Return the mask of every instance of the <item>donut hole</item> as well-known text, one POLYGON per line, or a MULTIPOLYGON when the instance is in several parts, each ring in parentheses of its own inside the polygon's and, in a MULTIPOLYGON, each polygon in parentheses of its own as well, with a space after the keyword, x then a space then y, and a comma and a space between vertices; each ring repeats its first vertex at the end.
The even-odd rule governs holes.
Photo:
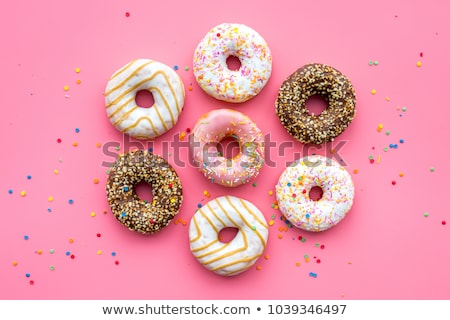
POLYGON ((309 114, 315 116, 320 115, 323 111, 327 109, 328 105, 328 103, 326 99, 320 95, 316 94, 311 96, 306 100, 305 105, 307 110, 309 114))
POLYGON ((152 203, 153 199, 153 194, 151 186, 146 181, 142 181, 138 183, 137 183, 134 189, 136 193, 141 200, 146 201, 150 203, 152 203))
POLYGON ((321 199, 323 195, 323 189, 319 186, 315 186, 311 188, 309 192, 309 198, 314 201, 317 201, 321 199))
POLYGON ((142 108, 149 108, 153 106, 155 102, 154 99, 153 94, 148 90, 139 90, 136 94, 135 101, 138 106, 142 108))
POLYGON ((229 70, 234 71, 238 71, 241 67, 241 62, 239 58, 233 55, 231 55, 226 59, 226 63, 229 70))
POLYGON ((220 242, 224 243, 228 243, 232 241, 236 236, 239 230, 238 228, 232 227, 225 227, 219 231, 218 238, 220 242))
POLYGON ((228 159, 232 159, 238 155, 240 153, 241 149, 240 145, 236 138, 232 136, 225 136, 217 145, 217 150, 224 158, 228 159))

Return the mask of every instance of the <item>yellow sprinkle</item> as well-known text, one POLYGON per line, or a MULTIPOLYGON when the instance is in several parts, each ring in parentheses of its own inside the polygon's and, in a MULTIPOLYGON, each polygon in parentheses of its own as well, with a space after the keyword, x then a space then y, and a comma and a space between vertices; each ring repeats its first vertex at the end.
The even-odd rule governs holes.
POLYGON ((76 67, 75 70, 76 73, 79 73, 80 72, 80 68, 78 67, 76 67))
POLYGON ((75 242, 74 241, 74 239, 73 238, 69 238, 68 242, 71 243, 75 242))
POLYGON ((417 67, 421 67, 422 66, 422 62, 421 61, 417 61, 416 64, 417 67))
POLYGON ((270 226, 274 225, 274 221, 272 220, 269 221, 269 226, 270 226))
POLYGON ((54 174, 59 174, 59 170, 58 169, 54 169, 54 174))
POLYGON ((26 191, 21 191, 20 195, 23 197, 26 195, 26 191))
POLYGON ((55 199, 51 196, 49 196, 48 199, 49 202, 51 202, 55 199))
POLYGON ((274 209, 277 210, 279 209, 279 206, 278 205, 274 205, 274 209))
POLYGON ((308 256, 306 259, 305 257, 305 262, 308 263, 309 263, 310 260, 308 256))
POLYGON ((271 190, 267 193, 271 196, 273 195, 273 191, 271 190))
POLYGON ((186 135, 186 133, 185 132, 181 132, 179 136, 179 140, 181 141, 184 140, 184 139, 186 135))
POLYGON ((101 143, 99 141, 97 144, 96 142, 96 147, 99 148, 101 147, 101 143))
POLYGON ((63 90, 64 88, 64 91, 68 91, 69 90, 69 86, 65 85, 67 86, 64 86, 63 90))
POLYGON ((79 146, 78 145, 78 142, 74 142, 71 144, 75 147, 79 146))
POLYGON ((101 255, 102 254, 102 250, 98 250, 97 253, 97 255, 101 255))
POLYGON ((371 94, 375 95, 376 94, 376 90, 374 89, 372 89, 371 92, 371 94))
POLYGON ((93 217, 97 216, 96 215, 96 213, 95 212, 91 212, 90 216, 93 217))
POLYGON ((229 122, 234 126, 236 126, 236 123, 232 121, 229 122))
POLYGON ((386 97, 385 99, 386 101, 390 101, 391 100, 390 97, 386 97))
POLYGON ((174 203, 176 201, 175 198, 171 198, 170 201, 172 203, 174 203))
POLYGON ((405 176, 404 175, 404 172, 400 172, 399 175, 401 177, 405 176))
POLYGON ((99 183, 99 179, 98 178, 94 178, 93 181, 94 184, 98 184, 99 183))
POLYGON ((379 164, 381 161, 381 157, 382 156, 378 155, 376 163, 379 164))
POLYGON ((19 265, 18 264, 18 262, 17 261, 13 261, 12 265, 15 266, 19 265))
POLYGON ((301 265, 300 262, 296 262, 296 266, 299 267, 301 265))

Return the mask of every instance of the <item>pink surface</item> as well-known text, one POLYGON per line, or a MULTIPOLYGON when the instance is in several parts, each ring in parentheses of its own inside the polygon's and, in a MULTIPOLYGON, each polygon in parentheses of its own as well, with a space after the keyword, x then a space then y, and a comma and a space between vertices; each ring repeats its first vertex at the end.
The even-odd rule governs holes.
POLYGON ((450 2, 435 0, 413 4, 409 1, 275 1, 254 6, 247 1, 208 2, 207 7, 192 1, 20 1, 2 3, 2 114, 0 128, 3 149, 0 170, 0 204, 3 220, 0 226, 0 298, 29 299, 450 299, 450 217, 445 194, 450 175, 448 167, 448 98, 450 2), (155 153, 163 155, 176 167, 184 185, 184 203, 176 221, 158 234, 148 237, 127 231, 112 216, 105 198, 106 166, 102 163, 114 160, 113 154, 129 149, 131 143, 109 123, 105 113, 103 93, 108 77, 127 62, 136 58, 154 59, 171 66, 177 66, 187 90, 185 108, 175 128, 152 143, 142 142, 134 147, 152 147, 155 153), (285 143, 284 155, 274 147, 254 186, 250 183, 235 189, 213 185, 188 163, 188 152, 185 145, 170 145, 177 135, 194 125, 198 117, 211 109, 232 107, 249 115, 277 146, 285 143), (285 132, 275 114, 274 103, 281 82, 300 66, 311 62, 327 63, 340 70, 351 79, 357 94, 357 115, 348 129, 329 146, 306 149, 285 132), (230 194, 245 198, 260 207, 268 221, 273 220, 265 255, 247 272, 232 278, 216 276, 200 266, 189 251, 187 224, 199 204, 205 203, 204 189, 213 197, 230 194), (316 153, 329 154, 329 148, 336 148, 334 156, 345 163, 354 180, 356 192, 353 209, 337 227, 316 235, 285 227, 278 210, 271 207, 276 195, 269 195, 286 164, 301 155, 316 153), (273 54, 273 72, 269 83, 257 97, 241 105, 232 105, 209 98, 196 84, 191 69, 193 51, 206 32, 221 22, 238 22, 252 27, 266 39, 273 54), (104 147, 120 142, 120 151, 104 147), (384 125, 382 132, 376 132, 379 123, 384 125))

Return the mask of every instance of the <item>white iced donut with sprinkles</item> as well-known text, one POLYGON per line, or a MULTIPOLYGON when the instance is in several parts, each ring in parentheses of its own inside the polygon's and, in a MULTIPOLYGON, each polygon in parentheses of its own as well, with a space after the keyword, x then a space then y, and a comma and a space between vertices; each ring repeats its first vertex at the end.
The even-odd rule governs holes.
POLYGON ((184 105, 185 92, 183 83, 181 79, 173 69, 162 63, 153 60, 145 59, 137 59, 130 62, 118 70, 109 78, 104 95, 105 95, 106 112, 109 119, 114 126, 122 132, 138 139, 151 139, 161 135, 173 127, 176 123, 184 105), (140 107, 136 101, 136 96, 138 92, 143 90, 147 90, 153 95, 154 103, 150 108, 140 107))
POLYGON ((190 139, 190 146, 194 161, 203 175, 213 183, 222 185, 228 187, 236 187, 252 180, 257 176, 264 162, 264 138, 262 132, 248 116, 238 111, 230 109, 217 109, 204 114, 197 122, 194 127, 190 139), (239 153, 230 159, 225 157, 219 153, 217 146, 224 138, 233 138, 239 145, 239 153))
POLYGON ((286 219, 294 226, 309 231, 317 232, 326 230, 334 226, 344 218, 351 208, 353 204, 354 194, 354 185, 350 175, 336 160, 318 155, 314 155, 301 158, 285 169, 279 178, 276 188, 276 195, 279 208, 286 219), (312 199, 310 193, 314 187, 318 187, 322 189, 322 195, 320 199, 312 199))
POLYGON ((200 208, 192 217, 189 226, 189 232, 190 250, 197 260, 207 269, 217 274, 224 276, 231 276, 239 274, 247 270, 254 265, 265 249, 267 243, 268 233, 268 226, 264 216, 258 208, 249 201, 233 196, 222 196, 210 201, 200 208), (230 242, 226 243, 222 242, 219 238, 219 232, 225 228, 236 228, 237 232, 235 236, 230 242))
POLYGON ((223 23, 211 29, 200 42, 195 50, 193 60, 193 70, 196 80, 202 89, 208 94, 216 99, 234 103, 239 103, 247 101, 257 95, 264 87, 267 83, 271 75, 272 67, 272 58, 270 50, 266 42, 261 35, 251 28, 243 24, 223 23), (238 58, 240 62, 240 68, 237 70, 232 70, 228 68, 227 59, 231 56, 238 58))

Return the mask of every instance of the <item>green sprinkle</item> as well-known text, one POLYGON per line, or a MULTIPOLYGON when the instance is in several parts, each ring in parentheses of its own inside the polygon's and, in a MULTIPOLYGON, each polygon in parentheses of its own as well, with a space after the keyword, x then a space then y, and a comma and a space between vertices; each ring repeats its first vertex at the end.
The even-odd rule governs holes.
POLYGON ((429 215, 428 211, 427 213, 426 211, 424 214, 424 217, 428 217, 429 215))
POLYGON ((305 259, 309 258, 308 254, 305 254, 304 257, 305 259))
POLYGON ((370 159, 368 160, 370 160, 374 159, 373 158, 372 154, 371 156, 370 154, 368 158, 370 159))
POLYGON ((370 66, 373 65, 373 61, 369 61, 368 63, 370 66))
POLYGON ((50 267, 51 272, 52 271, 56 269, 55 268, 52 264, 50 267))
POLYGON ((275 215, 272 215, 271 218, 273 220, 276 218, 275 215))
POLYGON ((49 252, 51 254, 52 254, 56 251, 54 249, 50 249, 49 252))
POLYGON ((189 69, 188 65, 187 67, 186 65, 184 68, 185 71, 188 71, 189 69))
POLYGON ((317 243, 316 242, 315 247, 320 247, 320 245, 321 244, 317 243))
POLYGON ((386 152, 388 151, 388 148, 386 147, 385 146, 383 150, 386 152))
POLYGON ((115 148, 117 151, 120 150, 120 146, 116 146, 115 148))
POLYGON ((378 61, 374 61, 373 63, 376 67, 379 63, 378 61))
POLYGON ((391 133, 388 129, 385 133, 386 135, 390 135, 391 133))
POLYGON ((252 230, 255 231, 256 230, 256 226, 252 226, 252 230))
POLYGON ((429 172, 434 172, 435 170, 436 169, 432 166, 432 168, 431 166, 429 170, 431 171, 429 172))
POLYGON ((404 112, 408 111, 407 110, 407 108, 406 107, 402 107, 401 111, 402 110, 404 112))
POLYGON ((302 237, 301 242, 306 242, 306 238, 304 237, 302 237))
POLYGON ((257 185, 255 181, 252 185, 254 187, 258 186, 257 185))

